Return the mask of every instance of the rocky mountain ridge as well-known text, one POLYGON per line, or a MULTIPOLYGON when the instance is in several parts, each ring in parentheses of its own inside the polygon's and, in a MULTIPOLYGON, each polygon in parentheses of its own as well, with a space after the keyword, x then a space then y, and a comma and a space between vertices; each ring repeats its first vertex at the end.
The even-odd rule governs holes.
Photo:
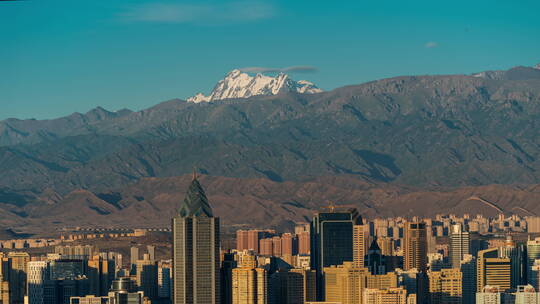
POLYGON ((274 77, 264 75, 259 73, 254 76, 236 69, 227 74, 225 78, 219 81, 214 88, 208 97, 201 93, 187 99, 187 101, 196 103, 203 102, 209 102, 219 100, 241 98, 248 98, 252 96, 265 96, 274 95, 285 92, 291 92, 311 94, 323 92, 312 83, 305 80, 295 81, 290 78, 287 74, 280 73, 274 77))
MULTIPOLYGON (((123 111, 111 112, 100 109, 53 120, 7 120, 0 122, 0 211, 5 226, 11 226, 22 223, 37 225, 51 215, 42 206, 51 206, 67 200, 78 206, 95 201, 92 195, 116 192, 148 179, 160 180, 188 173, 196 166, 204 174, 226 178, 263 179, 279 185, 286 183, 305 183, 324 177, 338 178, 346 176, 359 182, 403 188, 411 187, 421 192, 431 192, 443 189, 480 188, 495 184, 512 188, 516 184, 540 185, 540 77, 533 68, 515 68, 505 72, 507 76, 497 79, 464 75, 408 76, 385 79, 314 94, 287 92, 274 95, 196 103, 179 100, 171 100, 138 112, 123 111)), ((94 207, 108 219, 122 220, 105 213, 124 216, 128 213, 114 211, 121 207, 97 201, 94 207)), ((64 206, 54 216, 61 226, 70 221, 70 207, 64 206)), ((441 195, 434 203, 441 211, 451 199, 441 195)), ((279 195, 291 195, 277 189, 278 193, 261 203, 271 206, 279 195)), ((368 212, 384 214, 384 205, 368 212)), ((408 196, 410 206, 418 207, 414 197, 408 196)), ((535 213, 533 207, 512 202, 535 213)), ((156 196, 169 190, 157 187, 156 196)), ((357 197, 359 205, 365 197, 357 197)))

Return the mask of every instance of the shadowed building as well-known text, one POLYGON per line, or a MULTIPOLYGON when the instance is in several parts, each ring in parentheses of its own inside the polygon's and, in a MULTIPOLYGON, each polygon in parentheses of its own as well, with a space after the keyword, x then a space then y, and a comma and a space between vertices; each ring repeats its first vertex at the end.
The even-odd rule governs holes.
POLYGON ((404 258, 404 270, 409 270, 415 268, 425 273, 427 266, 427 232, 425 223, 417 222, 405 222, 404 237, 404 242, 403 246, 404 250, 403 254, 404 258))
POLYGON ((219 218, 214 217, 203 188, 198 181, 195 173, 185 198, 172 221, 173 237, 173 304, 211 304, 220 302, 220 239, 219 218))
POLYGON ((353 227, 356 225, 362 225, 362 219, 355 208, 345 212, 323 212, 316 214, 311 223, 311 261, 311 269, 315 270, 317 274, 317 296, 318 300, 322 300, 325 294, 323 276, 323 268, 342 264, 346 261, 353 262, 353 227))

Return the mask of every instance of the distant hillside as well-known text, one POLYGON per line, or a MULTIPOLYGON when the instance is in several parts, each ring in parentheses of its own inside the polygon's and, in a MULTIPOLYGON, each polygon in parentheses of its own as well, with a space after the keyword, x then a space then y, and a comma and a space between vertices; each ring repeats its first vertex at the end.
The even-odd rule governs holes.
MULTIPOLYGON (((501 212, 507 214, 540 215, 540 186, 513 186, 495 185, 475 187, 445 188, 426 190, 392 185, 363 182, 351 176, 333 177, 323 177, 307 182, 276 182, 266 179, 244 179, 208 176, 203 176, 199 179, 206 190, 215 215, 220 216, 225 229, 244 227, 273 227, 283 229, 291 228, 295 222, 308 221, 314 213, 331 201, 340 204, 354 204, 364 217, 387 216, 433 216, 437 214, 482 214, 493 217, 501 212)), ((181 177, 161 178, 145 178, 132 185, 102 193, 76 189, 62 198, 52 198, 50 193, 33 199, 32 203, 17 206, 0 204, 2 217, 1 226, 19 232, 41 235, 65 227, 168 227, 170 220, 183 197, 191 179, 190 174, 181 177)))
MULTIPOLYGON (((139 112, 123 111, 111 112, 98 108, 85 114, 77 114, 54 120, 4 120, 0 125, 0 213, 6 227, 26 222, 34 210, 41 210, 40 200, 92 205, 101 218, 121 222, 126 214, 123 208, 103 204, 88 193, 103 193, 128 187, 151 178, 163 178, 190 173, 195 166, 206 175, 300 183, 324 177, 343 176, 372 184, 423 189, 428 192, 441 187, 474 187, 495 184, 540 184, 540 69, 518 67, 510 70, 481 73, 473 75, 419 76, 404 76, 339 88, 332 91, 313 94, 286 93, 196 104, 180 100, 171 100, 139 112)), ((69 222, 67 208, 59 208, 55 217, 60 224, 69 222)), ((385 206, 380 206, 367 212, 384 214, 385 206)), ((412 198, 405 206, 416 206, 412 198)), ((275 195, 287 192, 278 187, 275 195)))

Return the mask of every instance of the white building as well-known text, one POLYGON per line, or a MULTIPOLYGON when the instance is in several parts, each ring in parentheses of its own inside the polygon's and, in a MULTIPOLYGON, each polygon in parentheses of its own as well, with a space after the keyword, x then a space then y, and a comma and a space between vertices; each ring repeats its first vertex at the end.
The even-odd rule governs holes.
POLYGON ((48 261, 30 261, 27 266, 28 268, 27 278, 28 296, 28 304, 43 304, 43 300, 44 296, 43 294, 44 288, 44 281, 47 277, 48 271, 48 261))

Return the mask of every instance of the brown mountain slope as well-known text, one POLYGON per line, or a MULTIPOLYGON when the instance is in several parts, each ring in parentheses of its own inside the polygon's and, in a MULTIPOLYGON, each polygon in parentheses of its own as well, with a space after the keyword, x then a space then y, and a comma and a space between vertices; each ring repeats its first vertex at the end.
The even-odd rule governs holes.
MULTIPOLYGON (((501 211, 506 214, 515 213, 523 215, 540 214, 540 185, 519 186, 495 185, 425 190, 393 185, 364 182, 348 176, 324 177, 306 182, 276 182, 266 179, 243 179, 224 177, 201 176, 200 180, 207 193, 215 214, 221 218, 224 225, 230 227, 290 227, 294 222, 307 221, 322 206, 331 201, 341 204, 355 204, 363 216, 371 218, 378 216, 431 216, 440 213, 497 215, 501 211)), ((73 191, 58 201, 45 203, 32 207, 17 209, 17 213, 26 212, 27 216, 23 217, 4 209, 5 217, 13 220, 3 222, 4 229, 11 228, 17 231, 42 234, 64 227, 167 227, 190 182, 191 176, 187 175, 181 177, 161 178, 145 178, 136 183, 108 193, 94 193, 84 190, 73 191)))

